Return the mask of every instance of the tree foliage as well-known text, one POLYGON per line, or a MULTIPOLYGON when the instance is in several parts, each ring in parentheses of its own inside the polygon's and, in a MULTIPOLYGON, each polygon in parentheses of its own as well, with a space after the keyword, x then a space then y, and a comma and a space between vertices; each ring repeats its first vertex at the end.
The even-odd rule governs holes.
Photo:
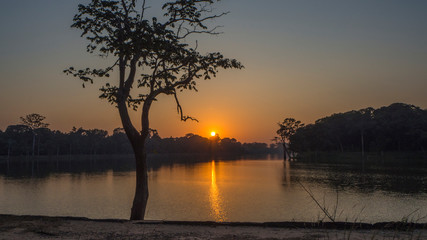
POLYGON ((111 77, 110 73, 118 68, 120 73, 119 80, 116 84, 108 83, 100 89, 102 93, 99 98, 107 99, 112 104, 124 103, 136 110, 140 104, 147 102, 147 106, 161 94, 173 95, 177 104, 177 110, 183 120, 194 119, 183 114, 182 108, 179 102, 177 92, 187 89, 197 91, 196 84, 196 79, 210 79, 215 76, 219 68, 240 68, 244 67, 236 60, 226 58, 219 52, 204 54, 197 51, 197 46, 191 47, 185 40, 189 35, 198 33, 217 34, 215 27, 211 29, 207 26, 206 21, 222 16, 226 13, 211 16, 212 9, 211 4, 216 1, 208 0, 175 1, 164 4, 162 8, 165 12, 162 20, 155 18, 149 19, 145 18, 146 4, 144 0, 141 6, 134 0, 111 1, 93 0, 89 5, 79 5, 78 13, 74 18, 74 23, 72 27, 82 30, 82 35, 88 40, 87 51, 105 57, 113 56, 116 60, 113 65, 102 69, 95 69, 87 68, 78 70, 71 67, 64 72, 87 82, 93 83, 95 77, 111 77), (130 93, 139 87, 142 91, 130 93))
POLYGON ((279 128, 276 132, 278 136, 279 137, 275 137, 274 141, 282 144, 284 152, 284 159, 288 158, 287 157, 287 156, 291 156, 291 151, 289 151, 288 144, 291 137, 295 134, 298 129, 304 126, 304 124, 299 121, 294 119, 295 118, 285 118, 283 122, 279 123, 278 122, 279 128))
POLYGON ((293 118, 285 118, 283 122, 279 123, 278 122, 279 128, 276 132, 278 134, 280 142, 284 143, 289 141, 290 138, 295 134, 298 129, 304 126, 304 124, 300 121, 293 118))
POLYGON ((22 124, 28 127, 33 130, 41 128, 45 128, 49 126, 49 125, 50 124, 42 122, 47 118, 39 114, 34 113, 32 114, 27 115, 24 117, 20 117, 22 124))
POLYGON ((290 145, 291 149, 298 152, 319 151, 329 151, 352 152, 364 150, 369 151, 425 151, 427 148, 427 111, 413 105, 398 103, 394 103, 389 106, 376 109, 372 108, 367 108, 355 111, 355 110, 343 113, 339 113, 317 120, 314 124, 310 124, 298 129, 294 135, 290 138, 290 145))

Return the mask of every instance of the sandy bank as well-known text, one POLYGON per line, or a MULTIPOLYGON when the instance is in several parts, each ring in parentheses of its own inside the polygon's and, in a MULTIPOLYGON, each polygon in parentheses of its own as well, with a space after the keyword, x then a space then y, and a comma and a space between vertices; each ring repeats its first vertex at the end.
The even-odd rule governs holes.
POLYGON ((280 223, 228 223, 194 222, 146 221, 104 220, 92 220, 84 218, 28 216, 0 215, 0 239, 194 239, 291 239, 295 240, 302 239, 427 239, 427 224, 408 225, 399 223, 357 224, 344 223, 336 224, 301 223, 286 222, 280 223))

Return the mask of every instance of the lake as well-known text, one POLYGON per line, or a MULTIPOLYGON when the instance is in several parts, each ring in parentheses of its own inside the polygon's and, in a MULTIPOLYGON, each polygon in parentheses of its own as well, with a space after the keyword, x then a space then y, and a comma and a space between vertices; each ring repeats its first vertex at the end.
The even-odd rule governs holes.
MULTIPOLYGON (((367 168, 356 165, 318 164, 298 162, 285 162, 276 156, 222 157, 213 158, 206 156, 178 155, 150 156, 149 186, 150 195, 145 219, 154 220, 238 221, 264 222, 269 221, 311 221, 328 220, 307 191, 339 221, 362 222, 398 221, 407 220, 426 223, 427 209, 427 168, 387 167, 375 167, 367 168)), ((111 157, 90 157, 83 159, 72 157, 36 161, 11 159, 8 166, 4 160, 0 166, 0 214, 38 215, 125 219, 129 218, 135 183, 135 173, 132 157, 109 156, 111 157)))

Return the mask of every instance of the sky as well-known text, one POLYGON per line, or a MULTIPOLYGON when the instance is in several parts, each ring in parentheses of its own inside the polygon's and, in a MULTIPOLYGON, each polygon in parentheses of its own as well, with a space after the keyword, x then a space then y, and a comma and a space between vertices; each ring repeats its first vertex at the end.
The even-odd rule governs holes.
MULTIPOLYGON (((199 36, 198 43, 201 53, 218 51, 230 58, 236 58, 243 63, 246 69, 220 71, 216 78, 208 81, 200 81, 198 85, 199 92, 185 92, 180 95, 184 113, 197 118, 200 122, 181 122, 172 96, 161 97, 153 105, 150 117, 151 128, 157 129, 161 137, 179 137, 191 132, 208 138, 211 131, 216 131, 222 137, 233 137, 242 142, 272 142, 278 123, 289 116, 307 124, 331 114, 370 107, 382 107, 399 101, 427 109, 427 1, 363 0, 356 1, 326 0, 289 0, 224 0, 215 5, 217 12, 230 11, 228 15, 214 21, 211 25, 221 25, 223 34, 216 36, 199 36)), ((88 0, 23 0, 18 1, 2 1, 0 11, 0 129, 5 130, 8 125, 19 124, 19 117, 32 113, 45 115, 50 128, 67 132, 74 126, 87 129, 100 128, 110 131, 121 126, 117 110, 105 101, 98 98, 101 81, 83 88, 80 81, 62 73, 67 67, 103 67, 110 61, 85 53, 86 42, 78 30, 69 28, 78 5, 88 0)), ((150 15, 155 16, 160 14, 158 1, 148 1, 150 15)), ((139 111, 131 114, 135 125, 139 128, 139 111)))

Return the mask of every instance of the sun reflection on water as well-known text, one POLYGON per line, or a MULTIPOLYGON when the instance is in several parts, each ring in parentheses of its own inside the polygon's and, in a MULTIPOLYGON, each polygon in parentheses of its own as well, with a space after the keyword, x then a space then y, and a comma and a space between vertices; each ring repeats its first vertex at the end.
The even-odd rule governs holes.
POLYGON ((212 161, 211 166, 211 181, 210 194, 209 198, 211 207, 211 213, 215 219, 215 221, 222 222, 224 222, 226 219, 225 213, 222 206, 222 200, 216 181, 215 161, 212 161))

